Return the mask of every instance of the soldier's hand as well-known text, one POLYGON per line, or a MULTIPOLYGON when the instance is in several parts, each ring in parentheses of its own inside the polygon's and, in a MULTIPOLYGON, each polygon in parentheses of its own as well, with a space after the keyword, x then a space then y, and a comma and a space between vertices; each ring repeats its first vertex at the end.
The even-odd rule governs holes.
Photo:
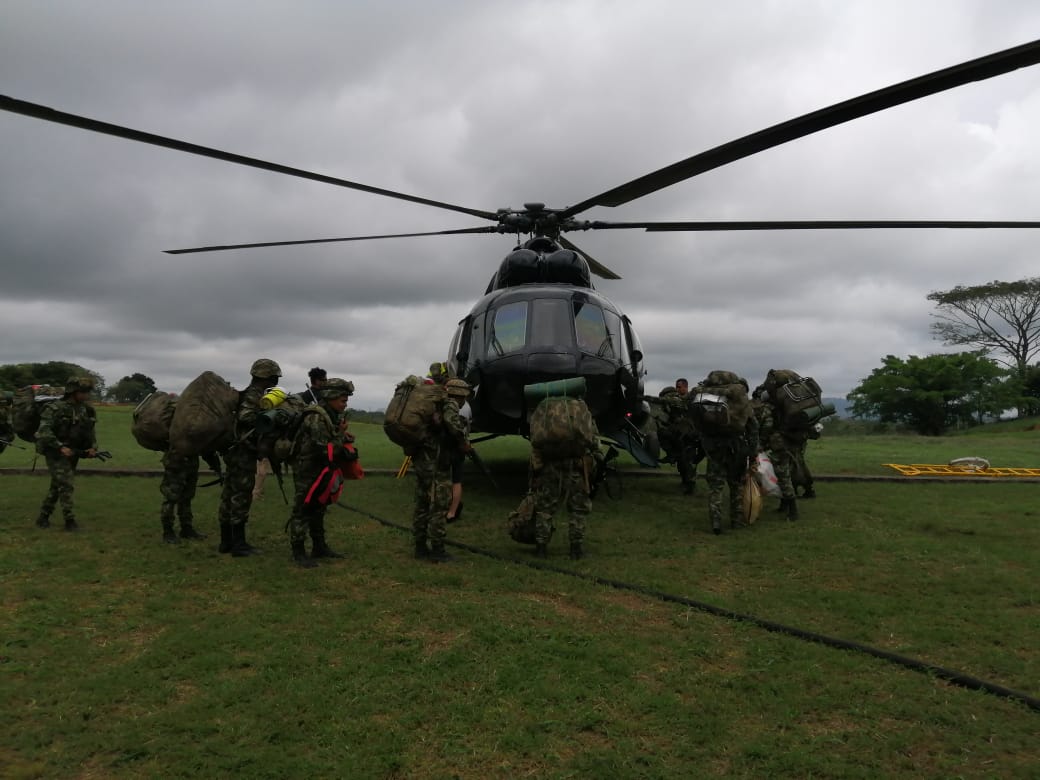
POLYGON ((64 457, 69 458, 73 456, 73 452, 71 448, 65 446, 61 446, 59 450, 60 454, 64 457))
POLYGON ((85 451, 86 458, 93 458, 97 456, 97 448, 90 448, 85 451))

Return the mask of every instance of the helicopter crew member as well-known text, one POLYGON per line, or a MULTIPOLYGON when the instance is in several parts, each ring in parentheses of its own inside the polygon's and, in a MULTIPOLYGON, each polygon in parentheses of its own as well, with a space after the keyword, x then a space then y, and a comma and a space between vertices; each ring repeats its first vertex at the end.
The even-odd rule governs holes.
POLYGON ((416 476, 415 503, 413 518, 413 534, 416 558, 439 562, 451 561, 452 557, 445 549, 447 513, 451 502, 451 464, 456 452, 465 452, 469 447, 466 426, 460 416, 460 406, 469 395, 470 387, 464 380, 450 379, 445 382, 446 396, 440 407, 437 423, 429 431, 428 437, 412 456, 412 467, 416 476))
POLYGON ((42 411, 36 439, 36 451, 45 457, 51 480, 49 489, 41 505, 36 525, 41 528, 49 528, 51 515, 56 505, 60 502, 66 532, 79 530, 74 513, 73 498, 75 473, 80 457, 95 457, 98 450, 95 430, 96 412, 87 401, 94 388, 94 379, 87 377, 69 377, 65 385, 63 397, 47 404, 42 411))
POLYGON ((246 538, 246 526, 248 522, 256 476, 258 453, 255 427, 257 415, 261 410, 260 399, 271 386, 276 385, 282 374, 280 367, 273 359, 261 358, 253 362, 250 370, 251 380, 247 388, 241 392, 236 414, 235 444, 225 453, 226 475, 221 494, 218 515, 221 533, 220 552, 229 553, 235 557, 243 557, 259 553, 258 549, 249 544, 246 538))
POLYGON ((320 404, 307 408, 293 443, 291 459, 295 491, 293 507, 288 523, 293 560, 302 568, 314 568, 314 559, 336 559, 345 557, 328 546, 325 534, 325 517, 327 505, 315 500, 307 501, 309 495, 324 471, 338 461, 357 458, 356 450, 349 450, 343 445, 353 441, 353 436, 345 431, 345 412, 349 398, 354 392, 353 382, 334 377, 323 383, 320 404), (305 542, 308 530, 312 541, 311 557, 306 555, 305 542))

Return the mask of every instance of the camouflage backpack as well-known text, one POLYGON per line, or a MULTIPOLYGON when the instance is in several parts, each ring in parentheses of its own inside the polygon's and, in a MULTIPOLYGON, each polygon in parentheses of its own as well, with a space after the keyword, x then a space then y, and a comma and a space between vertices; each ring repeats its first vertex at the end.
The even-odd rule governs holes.
POLYGON ((791 433, 808 433, 817 422, 825 417, 835 413, 835 406, 822 402, 822 392, 817 382, 811 377, 802 377, 793 371, 771 369, 764 384, 779 414, 778 426, 783 431, 791 433))
POLYGON ((529 424, 531 445, 549 460, 579 457, 597 448, 599 439, 597 429, 589 408, 582 399, 564 396, 549 396, 540 401, 531 415, 529 424))
POLYGON ((506 525, 507 531, 514 541, 524 544, 536 544, 536 532, 534 514, 534 493, 528 492, 516 509, 509 514, 506 525))
POLYGON ((425 382, 422 378, 411 375, 397 385, 385 412, 383 429, 386 435, 390 440, 402 447, 405 453, 409 455, 414 454, 424 442, 429 439, 438 422, 438 418, 442 404, 446 397, 446 391, 443 385, 425 382))
POLYGON ((737 374, 727 371, 712 371, 704 381, 692 392, 689 407, 695 428, 700 433, 707 436, 729 436, 742 434, 752 414, 752 408, 746 387, 737 374))
POLYGON ((12 418, 11 422, 13 430, 17 436, 27 442, 35 442, 43 408, 52 401, 59 400, 64 397, 64 390, 46 385, 29 385, 15 392, 13 400, 11 414, 12 418))
POLYGON ((169 432, 170 451, 182 457, 194 456, 209 451, 225 452, 234 442, 236 417, 240 393, 221 377, 213 372, 207 370, 190 383, 179 396, 173 415, 169 432))
POLYGON ((148 395, 137 406, 132 413, 131 433, 140 446, 153 451, 166 451, 170 446, 170 428, 174 413, 176 400, 166 392, 157 391, 148 395))

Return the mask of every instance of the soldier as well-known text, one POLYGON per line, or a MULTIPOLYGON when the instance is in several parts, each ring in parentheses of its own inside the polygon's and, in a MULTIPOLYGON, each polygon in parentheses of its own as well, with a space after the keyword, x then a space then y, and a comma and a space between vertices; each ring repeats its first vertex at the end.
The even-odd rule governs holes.
POLYGON ((327 373, 325 369, 318 367, 314 367, 308 372, 309 384, 308 389, 298 394, 299 398, 309 405, 316 405, 320 403, 322 399, 322 389, 327 380, 327 373))
POLYGON ((316 567, 315 558, 344 558, 329 546, 326 542, 324 520, 327 506, 310 495, 326 469, 335 469, 338 462, 357 459, 357 452, 343 447, 347 443, 353 442, 353 436, 346 432, 345 411, 349 398, 354 392, 353 383, 339 378, 332 378, 323 383, 320 402, 304 411, 302 421, 293 443, 290 461, 292 466, 295 491, 292 513, 288 523, 293 561, 304 569, 316 567), (308 530, 312 541, 311 557, 306 555, 305 542, 308 530))
POLYGON ((258 549, 249 544, 246 538, 246 530, 255 482, 258 456, 256 429, 256 417, 260 410, 259 401, 269 387, 276 385, 282 374, 280 367, 274 360, 263 358, 255 361, 250 369, 251 381, 248 387, 240 393, 235 425, 235 443, 224 456, 226 473, 221 494, 218 515, 221 533, 221 541, 218 550, 236 557, 244 557, 259 553, 258 549))
POLYGON ((725 412, 720 412, 717 420, 713 420, 711 409, 701 412, 699 425, 700 441, 707 455, 706 476, 709 488, 708 511, 713 533, 717 535, 722 533, 723 491, 728 486, 730 528, 744 522, 742 481, 753 466, 758 447, 758 423, 747 395, 748 384, 746 380, 726 371, 712 371, 697 389, 695 404, 702 399, 711 399, 711 404, 725 403, 725 412))
POLYGON ((793 521, 799 519, 799 512, 791 474, 795 466, 798 450, 805 446, 805 435, 796 432, 788 431, 782 429, 781 410, 764 385, 760 385, 754 392, 754 396, 762 402, 759 414, 760 420, 760 434, 763 445, 769 450, 774 469, 781 492, 781 500, 776 512, 786 514, 788 519, 793 521))
POLYGON ((413 519, 413 535, 416 558, 439 562, 452 561, 452 557, 445 549, 447 513, 451 503, 451 463, 455 453, 469 449, 465 424, 460 416, 460 406, 469 395, 470 386, 461 379, 449 379, 445 384, 446 396, 427 438, 412 455, 412 467, 416 475, 415 504, 413 519))
MULTIPOLYGON (((590 479, 594 455, 598 448, 598 431, 586 404, 580 397, 567 400, 580 404, 579 410, 568 410, 568 417, 574 420, 585 420, 585 430, 574 434, 582 439, 577 448, 585 451, 575 456, 558 457, 558 450, 542 449, 532 444, 530 463, 530 489, 534 502, 535 538, 535 554, 541 558, 547 558, 547 546, 554 531, 553 516, 561 502, 565 502, 568 514, 569 557, 574 561, 584 558, 584 543, 587 518, 591 510, 590 479)), ((557 399, 544 399, 539 405, 545 404, 557 399)))
MULTIPOLYGON (((690 496, 694 493, 697 465, 703 457, 703 453, 698 436, 687 410, 686 395, 682 394, 677 388, 668 386, 660 390, 658 402, 652 404, 657 422, 659 441, 667 456, 664 462, 674 462, 680 477, 683 493, 690 496)), ((677 383, 686 381, 681 379, 677 383)))
POLYGON ((50 515, 60 500, 66 531, 76 531, 79 527, 76 521, 73 505, 74 479, 79 457, 95 457, 98 451, 95 430, 96 414, 88 399, 95 386, 92 377, 70 377, 66 383, 63 397, 46 405, 42 411, 36 439, 36 453, 44 455, 51 478, 49 490, 42 503, 36 525, 42 529, 50 526, 50 515))
MULTIPOLYGON (((162 458, 164 471, 160 487, 160 491, 163 498, 160 514, 163 531, 163 542, 173 544, 179 543, 179 539, 174 529, 175 516, 180 518, 180 539, 202 540, 206 536, 195 529, 193 523, 192 501, 196 493, 199 471, 199 456, 180 456, 167 449, 162 458)), ((201 456, 222 481, 222 467, 218 454, 208 451, 201 456)))

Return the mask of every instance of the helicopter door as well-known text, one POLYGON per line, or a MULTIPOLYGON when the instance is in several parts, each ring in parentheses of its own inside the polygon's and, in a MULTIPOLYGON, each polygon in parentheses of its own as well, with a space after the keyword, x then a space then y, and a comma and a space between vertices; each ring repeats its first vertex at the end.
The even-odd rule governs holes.
POLYGON ((646 372, 643 362, 643 351, 637 335, 628 316, 624 314, 623 318, 626 344, 628 345, 628 354, 631 360, 630 369, 634 377, 639 378, 643 376, 646 372))

